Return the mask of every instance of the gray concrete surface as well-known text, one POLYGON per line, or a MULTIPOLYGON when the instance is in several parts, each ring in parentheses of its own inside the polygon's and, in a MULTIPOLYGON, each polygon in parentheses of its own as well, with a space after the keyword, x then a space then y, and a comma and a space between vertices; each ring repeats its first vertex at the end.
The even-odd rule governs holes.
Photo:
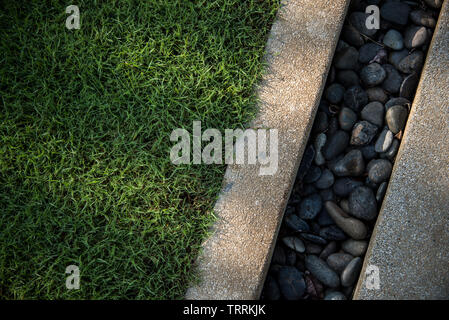
MULTIPOLYGON (((354 299, 449 299, 449 1, 445 0, 426 61, 403 138, 377 224, 368 249, 359 281, 354 295, 354 299), (379 267, 380 289, 369 289, 366 284, 366 270, 370 264, 379 267)), ((374 274, 370 273, 369 281, 374 274)))
POLYGON ((259 176, 259 165, 228 166, 223 183, 223 190, 215 206, 215 211, 219 219, 213 227, 213 234, 203 245, 203 253, 199 257, 197 266, 201 279, 199 283, 188 289, 185 299, 258 299, 260 295, 269 264, 281 221, 316 112, 349 2, 349 0, 287 0, 283 4, 273 25, 266 47, 266 60, 269 68, 256 92, 260 100, 258 116, 252 124, 252 128, 277 128, 279 137, 279 168, 276 174, 269 176, 259 176))

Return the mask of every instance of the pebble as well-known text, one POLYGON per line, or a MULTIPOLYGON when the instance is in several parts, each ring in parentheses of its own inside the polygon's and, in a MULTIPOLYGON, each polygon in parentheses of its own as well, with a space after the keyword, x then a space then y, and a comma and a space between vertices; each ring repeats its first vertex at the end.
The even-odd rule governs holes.
POLYGON ((319 179, 315 182, 315 186, 319 189, 326 189, 332 186, 335 180, 334 176, 330 170, 326 168, 322 171, 322 173, 319 179))
POLYGON ((332 226, 325 227, 320 230, 319 235, 321 237, 327 240, 332 241, 341 241, 347 239, 346 235, 343 231, 343 230, 336 226, 334 225, 330 225, 332 226))
POLYGON ((388 160, 382 159, 375 159, 377 160, 372 160, 370 163, 368 172, 368 176, 370 180, 377 184, 386 181, 389 177, 391 173, 392 169, 392 165, 388 160))
POLYGON ((320 245, 313 243, 308 243, 306 246, 306 253, 311 254, 318 254, 322 251, 322 247, 320 245))
POLYGON ((293 214, 288 214, 290 215, 286 215, 285 219, 284 219, 286 226, 293 230, 297 232, 307 232, 311 229, 310 228, 306 221, 298 217, 297 215, 293 214))
POLYGON ((410 18, 415 24, 420 25, 431 28, 434 28, 436 25, 436 21, 431 14, 425 11, 421 10, 415 10, 410 13, 410 18))
POLYGON ((308 171, 303 180, 305 184, 306 183, 313 183, 317 181, 320 178, 321 174, 321 170, 319 167, 312 165, 311 165, 308 171))
POLYGON ((415 72, 418 73, 421 69, 423 65, 424 61, 424 53, 421 51, 415 51, 405 57, 399 62, 398 67, 399 70, 404 73, 411 73, 415 72))
POLYGON ((365 238, 367 234, 367 229, 363 222, 354 218, 348 216, 338 205, 330 201, 325 202, 325 207, 331 217, 340 228, 353 239, 360 240, 365 238))
POLYGON ((383 103, 387 102, 388 98, 388 96, 385 92, 381 87, 371 87, 366 90, 367 95, 370 102, 377 101, 383 103))
POLYGON ((337 243, 334 241, 330 241, 322 251, 319 256, 320 259, 325 260, 326 260, 328 256, 336 252, 337 250, 337 243))
POLYGON ((280 289, 275 279, 272 277, 268 275, 265 283, 264 290, 264 298, 268 300, 279 300, 281 297, 280 289))
POLYGON ((290 250, 288 250, 286 254, 286 265, 293 266, 296 264, 296 253, 294 251, 290 250))
POLYGON ((345 89, 341 84, 337 83, 332 83, 325 91, 325 96, 328 101, 333 104, 337 104, 342 101, 344 95, 345 89))
POLYGON ((382 48, 383 47, 375 43, 370 42, 365 44, 359 49, 359 54, 358 58, 359 62, 363 63, 364 64, 368 64, 377 54, 382 48))
POLYGON ((322 150, 323 156, 324 154, 325 159, 329 160, 334 158, 345 150, 349 143, 349 135, 345 132, 341 130, 339 130, 329 138, 328 138, 326 143, 322 150))
POLYGON ((279 270, 278 281, 281 292, 285 299, 290 300, 299 300, 304 294, 306 289, 306 285, 303 276, 303 274, 294 267, 290 266, 284 266, 279 270))
POLYGON ((333 186, 333 190, 336 195, 340 197, 346 197, 354 190, 358 187, 363 185, 364 184, 360 181, 355 180, 351 178, 346 177, 342 178, 337 178, 333 186))
POLYGON ((357 70, 358 66, 358 53, 357 49, 351 46, 349 46, 337 52, 334 59, 334 64, 337 69, 348 69, 357 70))
POLYGON ((311 242, 322 245, 326 245, 327 243, 326 239, 323 238, 319 236, 313 234, 305 233, 301 233, 301 235, 303 238, 304 239, 311 242))
POLYGON ((399 105, 397 105, 389 108, 386 113, 385 120, 388 127, 393 134, 397 134, 400 131, 404 129, 406 122, 408 114, 408 112, 406 108, 399 105))
POLYGON ((406 25, 408 20, 408 16, 410 11, 410 7, 406 4, 402 2, 387 2, 380 8, 380 12, 381 18, 393 23, 401 25, 406 25))
POLYGON ((339 205, 342 210, 346 213, 349 213, 349 203, 347 199, 341 199, 339 205))
POLYGON ((362 109, 361 114, 361 118, 364 120, 368 121, 373 124, 374 124, 379 127, 383 126, 384 116, 384 112, 385 108, 382 103, 375 101, 376 102, 371 102, 369 103, 362 109))
POLYGON ((349 19, 350 24, 356 28, 359 32, 364 34, 370 37, 374 36, 377 31, 376 29, 368 29, 366 26, 366 21, 369 16, 370 15, 363 12, 354 12, 350 14, 349 19))
POLYGON ((324 133, 320 133, 315 139, 314 146, 316 151, 315 158, 315 164, 319 166, 323 165, 325 163, 325 159, 321 151, 324 146, 326 143, 327 138, 325 134, 324 133))
POLYGON ((395 139, 394 139, 390 147, 390 148, 382 155, 388 159, 392 160, 396 155, 398 151, 400 143, 399 144, 399 140, 395 139))
POLYGON ((427 30, 424 26, 415 26, 413 25, 408 27, 405 31, 404 36, 404 44, 406 48, 410 50, 410 49, 419 47, 426 43, 428 35, 427 30))
POLYGON ((353 126, 357 119, 357 115, 356 114, 352 109, 345 107, 343 107, 340 111, 338 115, 338 119, 340 127, 342 130, 349 131, 353 128, 353 126))
POLYGON ((330 216, 325 208, 323 207, 318 216, 317 221, 320 226, 328 226, 334 224, 334 222, 332 218, 330 216))
POLYGON ((360 77, 362 81, 365 85, 370 86, 370 87, 375 86, 383 82, 387 75, 385 69, 378 63, 372 63, 362 68, 360 72, 360 77))
POLYGON ((290 236, 282 238, 282 243, 283 241, 284 245, 293 250, 299 253, 301 253, 305 252, 305 246, 302 240, 296 237, 292 236, 290 236))
POLYGON ((343 39, 349 44, 353 46, 358 47, 362 46, 364 44, 364 40, 362 35, 360 34, 356 28, 350 25, 345 25, 342 30, 341 34, 341 38, 343 39))
POLYGON ((365 106, 368 102, 368 96, 366 92, 359 86, 353 86, 346 90, 344 97, 344 103, 349 107, 355 111, 357 112, 359 111, 361 107, 365 106))
POLYGON ((355 124, 353 128, 351 137, 350 142, 351 145, 354 145, 359 146, 369 144, 376 134, 378 130, 378 126, 374 125, 367 121, 360 121, 355 124))
POLYGON ((324 300, 347 300, 346 296, 342 293, 337 291, 333 291, 328 293, 324 296, 324 300))
POLYGON ((327 129, 329 124, 328 120, 328 116, 325 112, 321 111, 319 111, 316 116, 313 127, 312 131, 316 133, 322 132, 326 130, 327 129))
POLYGON ((368 246, 368 242, 366 241, 357 240, 351 239, 349 239, 344 241, 341 245, 341 249, 355 257, 360 256, 361 256, 365 253, 368 246))
POLYGON ((341 275, 341 285, 347 287, 353 285, 356 281, 357 280, 361 270, 362 266, 362 260, 360 257, 356 257, 351 261, 349 263, 342 272, 341 275))
POLYGON ((326 261, 330 268, 331 268, 339 274, 343 271, 346 267, 354 258, 352 255, 345 253, 334 253, 329 256, 326 261))
POLYGON ((411 73, 413 74, 408 75, 403 81, 400 87, 399 94, 402 97, 412 100, 419 81, 419 78, 416 73, 411 73))
POLYGON ((308 255, 305 259, 305 265, 308 270, 322 283, 327 286, 333 288, 337 288, 340 284, 340 280, 337 274, 327 265, 325 261, 314 255, 308 255))
POLYGON ((376 201, 379 203, 381 203, 385 195, 388 184, 387 182, 382 182, 384 183, 381 183, 377 190, 376 195, 376 201))
POLYGON ((369 188, 364 186, 360 186, 355 189, 350 193, 348 201, 349 201, 349 208, 351 215, 357 218, 365 220, 373 220, 377 215, 377 203, 373 191, 369 188))
POLYGON ((388 47, 394 50, 399 50, 403 49, 404 43, 401 33, 396 30, 392 29, 390 29, 385 35, 383 39, 383 43, 388 47))
POLYGON ((386 71, 387 75, 385 79, 382 84, 382 88, 386 90, 388 92, 392 94, 399 92, 402 82, 403 84, 403 79, 402 75, 398 72, 394 66, 389 64, 384 64, 383 67, 386 71))
POLYGON ((357 176, 361 175, 364 171, 365 167, 363 156, 360 150, 355 149, 348 152, 343 158, 339 160, 334 163, 330 163, 331 170, 339 177, 348 176, 357 176))
POLYGON ((389 54, 389 56, 388 61, 396 68, 400 67, 399 66, 399 64, 403 58, 405 58, 408 54, 408 50, 406 49, 404 49, 400 51, 394 51, 389 54))
POLYGON ((390 130, 386 129, 384 129, 381 133, 377 139, 375 143, 375 151, 379 153, 382 153, 387 151, 391 145, 393 141, 393 134, 390 130))
POLYGON ((408 99, 401 97, 397 97, 389 99, 385 105, 385 110, 387 110, 393 106, 397 105, 406 106, 410 104, 410 102, 408 99))
POLYGON ((337 81, 342 84, 345 88, 349 88, 356 85, 360 85, 360 81, 358 76, 356 72, 352 70, 340 70, 337 74, 337 81))
POLYGON ((301 219, 306 219, 306 220, 315 218, 317 214, 321 211, 322 207, 322 202, 321 197, 317 194, 315 193, 303 199, 300 205, 299 211, 299 215, 301 219))

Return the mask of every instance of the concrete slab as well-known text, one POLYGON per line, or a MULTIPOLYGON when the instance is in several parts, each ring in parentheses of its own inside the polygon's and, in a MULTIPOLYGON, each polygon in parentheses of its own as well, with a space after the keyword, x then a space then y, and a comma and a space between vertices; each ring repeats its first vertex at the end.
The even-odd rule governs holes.
POLYGON ((259 165, 229 166, 224 177, 223 190, 215 206, 215 211, 219 219, 213 227, 213 235, 203 244, 203 253, 199 258, 198 263, 201 279, 200 283, 188 289, 185 298, 190 299, 258 299, 264 282, 281 221, 316 112, 349 2, 349 0, 289 0, 284 2, 270 33, 266 48, 267 73, 257 91, 259 99, 259 113, 252 125, 253 128, 278 128, 279 144, 279 159, 278 170, 273 176, 259 176, 259 165))
MULTIPOLYGON (((443 5, 411 111, 380 214, 367 253, 359 281, 354 295, 354 299, 449 299, 449 293, 449 1, 446 0, 443 5), (366 270, 370 265, 379 267, 380 289, 369 289, 366 284, 366 270)), ((371 280, 374 273, 369 272, 371 280)))

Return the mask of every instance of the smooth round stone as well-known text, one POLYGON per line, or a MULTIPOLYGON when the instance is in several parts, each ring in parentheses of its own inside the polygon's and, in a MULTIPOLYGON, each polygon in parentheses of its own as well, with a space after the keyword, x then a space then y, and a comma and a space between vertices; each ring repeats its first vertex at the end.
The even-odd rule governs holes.
POLYGON ((315 182, 315 186, 319 189, 326 189, 332 186, 334 182, 335 181, 334 176, 330 170, 326 168, 327 169, 324 169, 319 179, 315 182))
POLYGON ((319 179, 321 175, 321 170, 319 167, 312 165, 311 166, 308 171, 303 180, 306 183, 313 183, 319 179))
POLYGON ((341 275, 341 285, 347 287, 353 285, 358 278, 360 272, 362 267, 362 260, 360 257, 356 257, 351 261, 349 263, 342 272, 341 275))
POLYGON ((286 254, 286 265, 293 266, 296 264, 296 253, 294 251, 290 250, 288 250, 286 254))
POLYGON ((416 26, 412 25, 407 28, 404 34, 404 44, 406 48, 410 50, 410 49, 419 47, 426 43, 428 35, 427 30, 424 26, 416 26))
POLYGON ((356 149, 350 151, 341 159, 329 165, 331 169, 338 177, 351 176, 357 176, 361 175, 364 171, 365 167, 363 156, 360 150, 356 149))
POLYGON ((389 149, 383 154, 380 156, 383 156, 388 159, 391 160, 395 157, 398 151, 400 143, 399 144, 399 140, 395 139, 394 139, 389 149))
POLYGON ((441 8, 443 1, 444 0, 424 0, 428 6, 429 5, 431 7, 436 9, 441 8))
POLYGON ((410 102, 408 99, 401 97, 397 97, 389 99, 385 105, 385 110, 387 110, 393 106, 398 105, 402 106, 406 106, 410 104, 410 102))
POLYGON ((384 129, 379 136, 375 143, 375 151, 379 153, 382 153, 387 151, 391 145, 393 141, 393 134, 390 130, 386 129, 384 129))
POLYGON ((347 215, 338 205, 330 201, 325 202, 325 207, 331 217, 335 222, 337 226, 341 228, 342 230, 352 238, 358 240, 364 239, 367 234, 367 229, 363 222, 347 215))
POLYGON ((340 197, 346 197, 354 190, 358 187, 363 185, 364 184, 360 181, 359 181, 346 177, 342 178, 337 178, 333 186, 333 190, 336 195, 340 197))
POLYGON ((431 28, 434 28, 436 25, 436 21, 431 14, 425 11, 421 10, 415 10, 410 13, 410 18, 415 24, 420 25, 431 28))
POLYGON ((360 62, 364 64, 368 64, 377 54, 382 48, 383 47, 375 43, 370 42, 365 44, 359 49, 359 58, 358 56, 359 62, 360 62))
POLYGON ((359 47, 364 44, 364 40, 363 37, 356 28, 351 25, 346 25, 342 28, 341 37, 341 38, 345 40, 346 42, 352 46, 359 47))
POLYGON ((328 120, 328 116, 325 112, 321 111, 317 113, 314 123, 312 131, 316 133, 322 132, 326 130, 327 129, 329 124, 328 120))
POLYGON ((366 145, 361 148, 362 154, 365 160, 370 160, 377 157, 377 152, 376 154, 375 148, 373 144, 369 144, 371 145, 366 145))
POLYGON ((298 216, 294 214, 290 214, 285 217, 284 221, 287 227, 297 232, 307 232, 311 229, 310 228, 306 221, 298 217, 298 216))
POLYGON ((355 217, 361 219, 370 221, 374 219, 377 215, 377 203, 373 192, 370 188, 363 186, 358 187, 350 193, 348 201, 349 201, 349 206, 350 214, 355 217))
POLYGON ((400 32, 397 31, 393 29, 390 29, 385 35, 383 39, 383 43, 388 47, 394 50, 400 50, 403 48, 404 44, 403 38, 400 32))
POLYGON ((268 300, 279 300, 281 297, 280 289, 276 281, 273 277, 267 275, 267 279, 264 286, 264 298, 268 300))
POLYGON ((320 259, 326 260, 328 256, 336 252, 337 250, 337 243, 334 241, 330 241, 322 251, 319 256, 320 259))
POLYGON ((397 134, 400 131, 404 129, 406 122, 408 114, 408 112, 406 108, 399 105, 397 105, 389 108, 386 113, 385 119, 388 126, 388 127, 393 134, 397 134))
POLYGON ((327 293, 324 297, 324 300, 347 300, 346 296, 342 293, 337 291, 327 293))
POLYGON ((375 159, 377 160, 372 160, 372 163, 370 163, 370 167, 368 172, 368 176, 370 180, 377 184, 385 181, 388 180, 392 170, 392 165, 388 160, 382 159, 375 159))
POLYGON ((324 133, 320 133, 315 139, 314 146, 316 151, 315 158, 315 164, 319 166, 324 164, 325 163, 325 159, 322 153, 322 149, 326 143, 327 138, 325 134, 324 133))
POLYGON ((343 230, 338 227, 334 225, 330 225, 332 226, 325 227, 320 230, 319 235, 323 238, 330 241, 341 241, 346 239, 347 238, 343 230))
POLYGON ((317 255, 321 253, 322 249, 323 248, 319 245, 314 243, 308 243, 306 246, 306 253, 309 254, 315 254, 317 255))
POLYGON ((419 73, 423 65, 424 61, 424 53, 421 51, 415 51, 405 57, 400 61, 398 65, 398 69, 402 72, 407 74, 415 72, 415 73, 419 73))
POLYGON ((364 120, 368 121, 373 124, 380 127, 383 125, 384 115, 384 111, 385 109, 382 103, 375 101, 376 102, 371 102, 369 103, 362 109, 361 114, 361 118, 364 120))
POLYGON ((388 96, 385 92, 381 87, 371 87, 373 88, 368 88, 366 91, 368 98, 370 102, 377 101, 383 103, 387 102, 388 98, 388 96))
POLYGON ((351 87, 347 90, 346 91, 344 95, 344 101, 345 105, 357 112, 359 111, 361 107, 365 106, 368 102, 368 96, 366 92, 359 86, 354 86, 352 87, 351 87))
POLYGON ((407 49, 404 49, 400 51, 394 51, 389 54, 388 62, 396 68, 400 67, 399 66, 399 64, 403 58, 405 58, 408 54, 409 53, 407 49))
POLYGON ((338 69, 348 69, 357 70, 358 66, 358 52, 356 48, 350 46, 350 47, 345 48, 337 52, 334 59, 334 66, 338 69))
POLYGON ((323 208, 320 212, 317 218, 317 221, 320 226, 328 226, 334 224, 334 222, 332 218, 330 216, 325 208, 323 208))
POLYGON ((379 203, 381 203, 384 197, 387 187, 388 183, 387 182, 382 182, 377 190, 376 195, 376 201, 379 203))
POLYGON ((362 68, 360 72, 360 77, 362 81, 365 85, 370 86, 370 87, 375 86, 383 82, 387 75, 385 70, 380 64, 376 63, 372 63, 362 68))
POLYGON ((284 245, 293 250, 296 252, 301 253, 305 252, 305 246, 302 240, 298 238, 293 236, 288 236, 290 237, 286 237, 282 238, 282 243, 283 241, 284 245))
POLYGON ((381 6, 380 12, 381 18, 393 23, 401 25, 406 25, 408 20, 408 16, 410 11, 410 7, 406 4, 402 2, 388 2, 381 6))
POLYGON ((301 237, 306 240, 312 242, 316 244, 322 245, 326 245, 327 243, 326 239, 323 238, 319 236, 313 234, 307 233, 301 233, 301 237))
POLYGON ((304 294, 306 289, 306 285, 303 276, 303 274, 294 267, 290 266, 285 266, 280 269, 278 277, 278 281, 281 292, 285 299, 290 300, 299 300, 304 294))
POLYGON ((382 88, 386 90, 388 92, 393 94, 399 92, 400 87, 403 82, 403 78, 401 74, 395 69, 395 67, 389 64, 384 64, 383 66, 386 72, 387 72, 387 76, 385 79, 382 84, 382 88))
POLYGON ((325 92, 325 96, 328 101, 333 104, 337 104, 341 101, 342 101, 344 95, 345 89, 341 84, 337 83, 333 83, 327 88, 325 92))
POLYGON ((358 76, 356 72, 352 70, 340 70, 337 74, 337 81, 342 84, 345 88, 349 88, 353 86, 360 85, 360 81, 358 76))
POLYGON ((343 271, 348 264, 352 261, 354 257, 352 255, 345 253, 334 253, 329 256, 326 261, 329 266, 330 267, 339 274, 343 271))
POLYGON ((366 241, 357 240, 351 239, 347 239, 349 240, 345 240, 341 245, 341 248, 346 252, 356 257, 361 256, 365 253, 368 246, 368 242, 366 241))
POLYGON ((340 111, 338 115, 338 119, 341 130, 350 131, 357 120, 357 116, 355 112, 351 109, 346 107, 343 107, 340 111))
POLYGON ((411 100, 413 98, 416 88, 418 84, 419 80, 418 76, 414 73, 412 73, 405 78, 401 84, 399 92, 400 96, 411 100))
POLYGON ((375 29, 368 29, 366 26, 366 22, 367 18, 371 15, 364 13, 366 12, 354 12, 350 14, 349 19, 350 24, 356 28, 359 32, 368 36, 372 36, 378 31, 375 29))
POLYGON ((284 249, 280 246, 278 245, 277 244, 273 253, 272 264, 274 264, 285 265, 286 261, 286 257, 284 249))
POLYGON ((315 218, 317 214, 321 211, 322 207, 322 202, 321 197, 317 194, 315 193, 303 199, 300 205, 299 211, 299 215, 302 219, 306 219, 306 220, 315 218))
POLYGON ((335 198, 335 196, 332 190, 332 188, 327 188, 319 191, 319 193, 322 199, 322 201, 333 201, 335 198))
POLYGON ((348 47, 350 47, 350 45, 346 42, 340 39, 337 43, 336 52, 340 51, 348 47))
POLYGON ((347 199, 341 199, 339 204, 341 209, 346 213, 349 213, 349 203, 347 199))
POLYGON ((351 145, 360 146, 365 145, 370 143, 376 134, 378 130, 378 126, 374 125, 367 121, 361 121, 357 123, 356 123, 353 128, 351 137, 350 142, 351 145))
POLYGON ((340 280, 338 275, 327 265, 325 261, 314 255, 308 255, 305 259, 305 265, 312 275, 316 277, 320 282, 329 287, 333 288, 337 288, 340 284, 340 280))
POLYGON ((349 141, 349 135, 345 132, 341 130, 339 130, 329 137, 328 138, 326 143, 322 150, 323 156, 328 160, 332 159, 338 155, 343 152, 348 145, 349 141))
POLYGON ((297 180, 301 181, 303 180, 311 165, 313 160, 315 157, 315 150, 313 146, 309 145, 306 149, 305 151, 298 170, 297 176, 297 180))

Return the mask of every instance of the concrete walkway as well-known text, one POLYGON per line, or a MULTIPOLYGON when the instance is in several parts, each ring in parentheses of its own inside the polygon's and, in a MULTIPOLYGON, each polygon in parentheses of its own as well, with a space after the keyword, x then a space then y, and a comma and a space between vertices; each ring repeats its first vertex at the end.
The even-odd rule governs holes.
POLYGON ((354 299, 449 299, 449 1, 445 0, 439 19, 410 114, 402 143, 395 164, 389 185, 377 223, 375 231, 371 239, 364 265, 355 293, 354 299), (365 274, 370 265, 379 268, 380 289, 369 289, 375 275, 369 270, 368 282, 365 274))
POLYGON ((186 299, 258 299, 264 282, 281 221, 307 140, 319 102, 349 2, 349 0, 287 0, 282 7, 272 28, 266 48, 267 72, 258 91, 260 101, 258 118, 253 123, 252 128, 273 128, 278 130, 279 144, 279 160, 277 172, 273 175, 259 175, 259 165, 229 166, 224 177, 223 190, 215 207, 218 220, 213 229, 213 234, 203 245, 204 250, 198 261, 201 282, 187 291, 186 299))

